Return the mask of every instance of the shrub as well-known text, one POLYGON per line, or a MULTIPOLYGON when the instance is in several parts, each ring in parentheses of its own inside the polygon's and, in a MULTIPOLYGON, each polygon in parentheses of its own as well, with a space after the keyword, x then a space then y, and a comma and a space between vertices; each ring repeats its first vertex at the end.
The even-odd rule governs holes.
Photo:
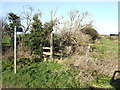
MULTIPOLYGON (((17 65, 17 69, 20 69, 26 66, 30 66, 34 63, 40 62, 44 60, 43 59, 35 57, 35 58, 32 59, 32 60, 29 58, 21 58, 17 59, 17 64, 16 62, 17 65)), ((2 63, 2 72, 8 70, 13 70, 14 66, 14 60, 3 60, 2 63)))
POLYGON ((91 36, 92 40, 97 40, 95 39, 99 38, 99 34, 98 33, 93 27, 89 26, 86 27, 81 30, 82 32, 91 36))
POLYGON ((43 60, 43 59, 35 57, 33 59, 34 62, 42 62, 43 60))
POLYGON ((43 59, 35 57, 34 56, 32 60, 29 58, 19 58, 17 61, 17 66, 19 69, 25 66, 30 66, 34 63, 40 62, 44 60, 43 59))
POLYGON ((28 58, 20 58, 18 59, 17 60, 17 68, 20 69, 24 67, 24 66, 28 66, 29 64, 29 66, 34 62, 28 58))

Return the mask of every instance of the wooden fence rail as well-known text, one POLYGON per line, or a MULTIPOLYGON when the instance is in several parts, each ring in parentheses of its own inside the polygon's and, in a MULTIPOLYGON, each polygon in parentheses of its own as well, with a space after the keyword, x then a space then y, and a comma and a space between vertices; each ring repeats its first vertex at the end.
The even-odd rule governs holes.
POLYGON ((43 49, 52 49, 49 47, 43 47, 43 49))

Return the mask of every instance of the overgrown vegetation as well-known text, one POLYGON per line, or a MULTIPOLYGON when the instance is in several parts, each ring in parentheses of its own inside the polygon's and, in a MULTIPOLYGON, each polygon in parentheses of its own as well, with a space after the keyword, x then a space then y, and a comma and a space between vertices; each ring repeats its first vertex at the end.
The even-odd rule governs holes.
MULTIPOLYGON (((8 70, 8 67, 6 71, 4 71, 3 76, 3 87, 16 88, 16 87, 19 88, 62 88, 60 87, 67 88, 78 88, 80 87, 80 83, 76 80, 74 79, 75 75, 77 75, 79 71, 75 70, 72 70, 72 69, 65 72, 64 71, 60 71, 60 67, 61 68, 63 64, 59 64, 52 62, 40 62, 36 63, 32 63, 29 67, 29 64, 18 63, 18 66, 23 66, 21 65, 25 66, 23 68, 19 67, 17 69, 17 74, 14 74, 13 70, 9 68, 8 70)), ((27 60, 27 62, 31 63, 31 62, 27 60)), ((25 58, 24 61, 26 61, 25 58)))
POLYGON ((90 44, 94 42, 95 44, 95 40, 99 38, 99 35, 97 31, 93 28, 92 24, 92 20, 88 21, 86 21, 88 22, 83 24, 84 21, 87 17, 89 13, 87 12, 83 12, 82 15, 79 11, 75 10, 73 10, 68 13, 68 18, 69 16, 68 20, 63 19, 59 21, 60 23, 55 26, 57 34, 57 40, 54 42, 58 42, 54 44, 56 45, 56 44, 58 45, 54 48, 61 48, 60 52, 64 55, 70 56, 68 55, 73 55, 74 53, 77 54, 81 55, 81 53, 86 53, 85 47, 86 49, 89 45, 90 44))
MULTIPOLYGON (((17 59, 17 69, 21 69, 25 67, 26 66, 31 66, 33 62, 34 63, 35 63, 43 61, 44 60, 36 57, 35 58, 34 57, 31 61, 30 58, 21 58, 17 59)), ((14 66, 14 60, 3 60, 2 63, 2 70, 3 72, 7 70, 13 70, 14 66)))
MULTIPOLYGON (((33 10, 30 6, 29 8, 30 12, 23 12, 24 14, 24 18, 26 21, 26 25, 27 25, 25 29, 21 35, 17 35, 17 46, 23 47, 21 48, 24 52, 17 51, 21 53, 27 52, 31 52, 30 53, 26 59, 27 55, 21 58, 17 58, 17 74, 14 74, 13 70, 14 68, 13 59, 5 60, 2 61, 2 71, 1 71, 3 75, 3 87, 8 88, 90 88, 94 87, 105 88, 112 88, 109 84, 110 77, 108 73, 107 76, 105 71, 100 68, 115 69, 115 65, 113 66, 114 65, 107 66, 108 62, 113 59, 116 65, 117 51, 118 49, 117 44, 113 43, 113 39, 111 42, 111 38, 106 39, 105 37, 101 37, 98 33, 97 30, 94 29, 92 25, 92 20, 91 20, 86 23, 84 23, 85 18, 87 18, 88 14, 88 12, 79 13, 79 11, 75 10, 70 11, 68 14, 68 20, 56 18, 56 11, 51 11, 51 19, 45 23, 42 23, 40 18, 41 16, 41 12, 36 12, 38 13, 33 14, 33 10), (48 57, 46 61, 44 61, 43 56, 43 47, 49 47, 50 45, 50 35, 53 30, 53 27, 55 32, 54 35, 54 52, 60 54, 61 59, 55 57, 53 61, 49 58, 48 57), (98 74, 102 72, 103 74, 98 74), (113 55, 112 59, 111 55, 113 55)), ((13 43, 13 37, 14 25, 19 26, 21 25, 20 20, 21 16, 20 18, 17 14, 11 13, 8 14, 9 23, 5 24, 3 36, 3 40, 2 42, 6 43, 12 47, 13 43)))
POLYGON ((3 74, 2 75, 3 85, 4 89, 5 87, 12 88, 62 88, 89 88, 89 89, 94 87, 99 88, 112 88, 109 83, 110 77, 108 76, 101 75, 97 75, 97 72, 85 71, 84 70, 77 67, 68 65, 68 64, 63 62, 58 64, 50 60, 50 61, 45 62, 41 62, 42 60, 37 59, 31 60, 28 58, 22 58, 18 60, 17 61, 17 74, 14 74, 13 69, 13 61, 7 61, 5 60, 2 62, 3 66, 2 70, 3 74), (89 82, 86 81, 89 79, 86 79, 92 75, 95 79, 93 81, 89 82), (35 60, 39 60, 37 61, 35 63, 35 60), (78 76, 81 75, 83 76, 78 76), (94 77, 98 77, 96 78, 94 77))
MULTIPOLYGON (((40 19, 41 15, 41 13, 39 10, 37 13, 33 14, 33 8, 31 7, 29 7, 30 12, 24 12, 24 18, 25 19, 27 20, 27 28, 23 30, 23 34, 18 36, 17 41, 17 45, 23 45, 27 46, 27 49, 32 53, 29 55, 38 55, 40 59, 41 57, 42 59, 43 51, 43 46, 50 46, 50 34, 53 30, 53 26, 55 30, 54 31, 56 30, 54 44, 55 42, 54 49, 55 47, 54 52, 58 52, 59 53, 63 56, 67 56, 71 55, 76 52, 78 54, 81 48, 81 46, 84 50, 88 44, 91 43, 90 40, 96 40, 98 36, 98 34, 96 30, 92 27, 92 20, 88 21, 88 22, 83 24, 84 21, 87 17, 89 13, 87 12, 80 13, 79 11, 75 10, 70 11, 68 14, 68 20, 59 20, 56 16, 56 10, 51 11, 51 17, 50 21, 43 24, 40 19), (29 33, 26 32, 29 31, 29 33), (34 16, 31 16, 32 15, 34 16), (87 32, 89 33, 86 33, 87 32)), ((26 27, 23 25, 21 25, 20 21, 22 17, 20 17, 17 15, 13 13, 9 13, 8 16, 9 21, 10 23, 5 25, 3 32, 4 31, 5 31, 4 36, 9 35, 9 37, 12 33, 12 37, 11 41, 13 44, 13 34, 15 24, 18 28, 18 26, 26 27)), ((84 51, 83 53, 85 53, 84 51)))
POLYGON ((36 54, 40 56, 42 59, 43 51, 43 45, 44 47, 47 43, 50 47, 50 42, 47 41, 51 40, 47 38, 51 36, 48 35, 50 35, 52 31, 52 27, 54 26, 50 25, 50 23, 43 24, 45 25, 43 27, 42 23, 39 18, 38 14, 36 14, 33 18, 32 28, 31 33, 28 33, 28 34, 24 36, 24 44, 29 47, 27 48, 32 52, 30 53, 36 54))

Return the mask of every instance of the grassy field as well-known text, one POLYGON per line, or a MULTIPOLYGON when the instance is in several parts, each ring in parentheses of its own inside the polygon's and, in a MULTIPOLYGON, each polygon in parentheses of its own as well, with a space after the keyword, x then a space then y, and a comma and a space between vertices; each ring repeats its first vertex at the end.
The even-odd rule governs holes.
POLYGON ((101 58, 105 58, 109 59, 110 58, 111 59, 118 60, 118 43, 116 43, 112 40, 106 39, 105 37, 101 37, 100 42, 101 43, 100 46, 96 46, 96 48, 98 52, 101 57, 101 58))
MULTIPOLYGON (((71 66, 64 62, 59 64, 55 62, 51 61, 48 61, 44 62, 43 60, 37 59, 31 60, 27 58, 22 58, 17 60, 17 74, 14 74, 13 69, 13 60, 3 60, 2 63, 2 78, 3 84, 2 82, 3 88, 89 88, 92 86, 100 88, 112 88, 112 86, 110 86, 109 81, 111 77, 107 76, 105 76, 99 75, 97 80, 93 80, 92 82, 85 82, 84 80, 82 83, 79 79, 75 79, 81 71, 81 70, 76 67, 71 66), (83 83, 83 82, 84 82, 84 86, 83 83)), ((116 58, 117 60, 117 54, 116 56, 118 49, 118 45, 113 42, 108 40, 105 38, 100 38, 101 46, 96 47, 96 48, 98 52, 102 57, 103 58, 107 56, 105 55, 108 55, 107 58, 110 58, 111 54, 114 56, 111 58, 116 58)), ((80 78, 85 77, 87 76, 80 76, 80 78)), ((86 72, 85 70, 84 74, 86 72)), ((94 73, 96 73, 95 71, 94 73)))
POLYGON ((101 39, 100 40, 102 44, 101 47, 99 47, 100 50, 107 51, 112 51, 112 52, 116 51, 117 53, 118 49, 118 43, 115 43, 111 40, 106 39, 105 37, 101 37, 101 39))

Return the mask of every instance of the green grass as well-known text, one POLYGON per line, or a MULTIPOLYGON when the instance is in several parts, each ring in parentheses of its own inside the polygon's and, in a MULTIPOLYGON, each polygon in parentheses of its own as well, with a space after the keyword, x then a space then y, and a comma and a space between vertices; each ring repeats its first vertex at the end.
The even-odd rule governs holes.
POLYGON ((91 84, 92 84, 92 86, 99 88, 112 88, 114 90, 114 88, 110 85, 110 81, 111 77, 107 76, 100 76, 102 75, 98 76, 98 79, 93 81, 91 84))
MULTIPOLYGON (((65 63, 58 64, 52 61, 44 62, 34 62, 30 64, 30 65, 26 63, 26 66, 24 63, 23 67, 17 67, 17 72, 15 75, 13 68, 8 68, 9 66, 13 67, 13 64, 9 63, 11 62, 9 61, 4 60, 3 62, 5 62, 2 64, 6 64, 8 62, 9 65, 6 67, 4 67, 4 70, 2 72, 2 78, 3 82, 2 83, 4 89, 5 87, 12 88, 89 88, 93 85, 99 88, 112 88, 109 83, 110 77, 106 76, 102 76, 100 75, 99 74, 97 82, 95 79, 93 82, 84 82, 86 81, 80 82, 80 80, 79 79, 75 79, 75 77, 79 74, 81 70, 78 70, 78 68, 73 66, 69 66, 69 69, 66 70, 62 69, 66 67, 65 63)), ((30 60, 26 58, 21 58, 23 59, 19 59, 18 62, 20 65, 21 60, 25 59, 26 60, 30 60)), ((26 61, 29 62, 31 61, 26 61)), ((83 77, 85 76, 80 76, 83 77)), ((20 66, 19 64, 18 66, 20 66)), ((96 74, 95 72, 94 74, 96 74)))
POLYGON ((96 46, 97 51, 103 56, 100 58, 105 57, 109 57, 107 58, 111 57, 111 54, 113 58, 116 59, 118 58, 118 44, 112 41, 113 40, 108 40, 104 37, 101 37, 100 41, 101 45, 100 46, 96 46))
POLYGON ((37 62, 39 63, 34 63, 30 65, 32 66, 25 66, 22 68, 18 68, 17 70, 17 74, 14 74, 13 69, 9 68, 8 68, 5 70, 4 71, 2 75, 3 75, 3 79, 2 77, 3 83, 3 87, 16 88, 16 87, 19 88, 62 88, 60 87, 65 88, 80 88, 80 84, 79 81, 78 81, 74 79, 75 75, 79 74, 78 73, 78 70, 69 70, 65 72, 64 71, 60 71, 61 67, 62 69, 63 64, 59 64, 52 62, 37 62))
POLYGON ((114 51, 118 51, 118 44, 113 42, 114 41, 108 40, 107 39, 103 37, 100 39, 102 44, 102 47, 99 48, 104 50, 105 51, 109 51, 107 50, 114 52, 114 51))

